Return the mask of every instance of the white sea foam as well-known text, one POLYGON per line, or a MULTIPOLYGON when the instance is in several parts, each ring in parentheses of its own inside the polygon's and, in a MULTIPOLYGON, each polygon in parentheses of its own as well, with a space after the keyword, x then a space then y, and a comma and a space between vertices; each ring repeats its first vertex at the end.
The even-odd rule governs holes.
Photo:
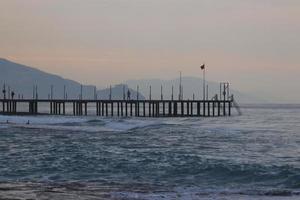
POLYGON ((40 124, 36 125, 29 124, 31 125, 24 125, 21 124, 17 125, 12 125, 15 127, 20 128, 37 129, 57 130, 62 131, 69 131, 80 132, 78 131, 94 133, 99 132, 108 132, 117 131, 115 130, 104 127, 88 126, 78 126, 74 125, 70 126, 54 125, 44 125, 40 124))
POLYGON ((62 116, 8 116, 0 115, 0 128, 14 127, 21 128, 44 129, 60 130, 81 131, 92 132, 111 131, 115 131, 120 132, 127 131, 132 129, 145 127, 161 123, 161 120, 149 119, 126 118, 122 119, 116 118, 90 117, 84 117, 62 116))
POLYGON ((201 193, 179 192, 154 193, 145 193, 125 192, 117 192, 112 194, 113 199, 132 200, 141 200, 139 199, 148 200, 202 200, 251 200, 255 199, 264 200, 299 200, 299 196, 279 196, 257 195, 249 195, 224 193, 206 194, 201 193))
POLYGON ((122 131, 126 131, 131 130, 137 128, 141 128, 157 124, 160 121, 148 119, 136 119, 132 118, 134 119, 128 119, 118 120, 114 119, 104 120, 105 122, 105 127, 116 130, 122 131))
POLYGON ((5 124, 5 123, 12 124, 26 124, 29 120, 30 124, 58 124, 82 122, 87 121, 87 119, 75 117, 51 116, 10 116, 0 115, 0 123, 5 124))

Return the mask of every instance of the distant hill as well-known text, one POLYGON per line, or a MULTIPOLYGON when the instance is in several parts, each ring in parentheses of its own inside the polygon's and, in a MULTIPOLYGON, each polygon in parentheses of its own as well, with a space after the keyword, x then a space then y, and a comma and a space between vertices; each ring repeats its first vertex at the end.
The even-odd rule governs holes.
MULTIPOLYGON (((81 83, 71 80, 52 74, 47 73, 37 69, 24 65, 12 62, 8 60, 0 58, 0 87, 1 91, 5 82, 7 91, 9 86, 10 91, 14 91, 16 95, 16 98, 23 95, 24 98, 32 98, 33 94, 33 89, 34 85, 38 85, 38 98, 43 99, 47 99, 51 92, 51 85, 53 85, 54 90, 53 94, 53 98, 64 98, 64 86, 66 86, 66 90, 68 99, 78 99, 81 92, 81 83)), ((94 99, 94 92, 95 86, 91 85, 83 85, 83 99, 94 99)), ((123 85, 118 85, 113 87, 112 88, 112 99, 123 99, 123 85)), ((97 94, 98 98, 105 99, 109 99, 110 89, 103 89, 101 90, 97 90, 97 94)), ((125 90, 127 94, 128 89, 130 90, 132 98, 136 98, 137 94, 135 90, 131 89, 125 84, 125 90)), ((144 99, 143 95, 139 94, 139 99, 144 99)), ((3 97, 2 91, 0 94, 1 98, 3 97)))
MULTIPOLYGON (((51 89, 50 89, 53 84, 53 98, 63 98, 64 84, 67 89, 68 98, 78 98, 80 93, 81 83, 71 80, 65 79, 59 76, 51 74, 35 69, 31 67, 9 61, 5 59, 0 59, 0 80, 1 88, 4 83, 12 89, 16 93, 16 97, 19 94, 24 96, 24 98, 32 98, 33 90, 33 85, 38 85, 38 94, 39 98, 47 98, 50 93, 51 89)), ((94 86, 88 85, 83 85, 83 98, 89 98, 93 97, 94 86)))
MULTIPOLYGON (((172 92, 172 85, 174 88, 174 99, 178 99, 179 93, 179 78, 177 79, 169 80, 153 79, 129 80, 124 83, 125 84, 132 88, 136 88, 137 85, 139 85, 141 93, 147 98, 149 97, 149 87, 151 84, 152 90, 152 98, 156 98, 161 99, 161 86, 163 86, 164 99, 170 99, 172 92)), ((202 99, 203 93, 203 81, 201 78, 193 77, 183 77, 182 80, 184 99, 192 99, 194 94, 196 99, 202 99)), ((234 94, 235 99, 240 103, 265 103, 265 101, 251 96, 240 92, 235 90, 231 90, 231 93, 234 94)), ((209 99, 211 99, 215 94, 219 94, 219 83, 209 81, 207 83, 209 86, 209 99)))
MULTIPOLYGON (((75 98, 75 99, 79 98, 81 87, 81 83, 52 74, 47 73, 37 69, 0 58, 0 87, 1 91, 4 83, 11 88, 9 89, 15 92, 17 98, 19 94, 26 98, 32 98, 33 90, 33 85, 38 85, 38 97, 45 99, 49 97, 51 85, 54 87, 54 98, 63 98, 64 85, 66 88, 68 99, 75 98)), ((123 86, 125 86, 125 94, 129 90, 131 94, 131 99, 137 99, 137 91, 133 90, 139 85, 139 99, 149 98, 149 86, 152 85, 152 99, 160 99, 161 97, 160 92, 162 84, 163 87, 164 99, 171 99, 172 84, 174 88, 174 99, 178 99, 179 83, 179 79, 170 80, 150 79, 143 80, 130 80, 126 81, 122 84, 112 86, 112 99, 123 99, 123 86)), ((202 99, 202 79, 194 77, 182 77, 184 99, 192 99, 194 93, 196 99, 202 99)), ((243 103, 266 103, 266 102, 235 90, 230 91, 234 94, 238 102, 243 103)), ((95 86, 91 85, 83 85, 83 99, 94 99, 94 94, 95 86)), ((209 88, 209 96, 210 98, 215 94, 219 94, 219 84, 215 82, 208 82, 209 88)), ((98 99, 108 99, 110 95, 110 88, 97 90, 98 99)), ((1 99, 2 97, 2 93, 0 93, 1 99)))
MULTIPOLYGON (((112 90, 111 95, 111 99, 115 100, 119 100, 124 98, 124 90, 125 92, 125 99, 127 99, 127 95, 128 89, 130 92, 130 99, 135 99, 139 98, 141 100, 145 99, 145 98, 140 92, 138 96, 137 93, 137 91, 130 88, 125 84, 121 84, 113 86, 111 90, 112 90)), ((105 88, 107 89, 98 90, 97 93, 99 99, 109 99, 110 95, 110 88, 105 88)))

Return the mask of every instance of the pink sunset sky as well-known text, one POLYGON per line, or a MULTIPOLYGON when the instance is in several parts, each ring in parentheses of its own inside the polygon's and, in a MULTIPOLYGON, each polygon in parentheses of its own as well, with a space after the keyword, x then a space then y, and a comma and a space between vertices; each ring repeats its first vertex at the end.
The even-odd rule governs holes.
POLYGON ((300 102, 300 0, 295 0, 0 0, 0 57, 31 66, 85 83, 101 86, 117 83, 130 79, 156 78, 169 79, 177 77, 180 70, 187 76, 196 76, 201 77, 200 65, 205 62, 207 66, 208 79, 215 81, 230 81, 235 89, 253 94, 261 95, 265 98, 274 98, 279 101, 294 102, 300 102))

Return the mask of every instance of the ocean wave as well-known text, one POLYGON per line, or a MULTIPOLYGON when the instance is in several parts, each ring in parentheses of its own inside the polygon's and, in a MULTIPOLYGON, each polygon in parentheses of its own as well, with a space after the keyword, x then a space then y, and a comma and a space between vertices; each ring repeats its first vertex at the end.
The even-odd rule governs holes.
POLYGON ((25 124, 29 122, 31 124, 55 124, 74 123, 78 123, 87 121, 87 119, 83 118, 76 117, 58 116, 16 116, 0 115, 0 123, 3 124, 8 124, 12 125, 17 124, 25 124))
POLYGON ((97 117, 99 118, 91 117, 83 117, 61 116, 8 116, 0 115, 0 128, 14 127, 19 128, 42 129, 60 130, 81 131, 91 132, 112 131, 116 131, 121 132, 127 131, 138 128, 141 128, 154 125, 160 125, 162 121, 151 119, 125 118, 113 118, 97 117))
POLYGON ((144 186, 124 185, 109 185, 111 184, 102 185, 80 182, 58 183, 54 184, 25 182, 19 182, 17 183, 0 183, 0 198, 3 199, 20 199, 18 200, 32 199, 37 196, 42 199, 51 199, 55 200, 64 199, 68 200, 71 199, 80 199, 85 200, 90 199, 123 200, 192 200, 251 200, 255 199, 266 200, 295 200, 299 199, 299 191, 272 189, 251 189, 247 190, 239 189, 234 190, 230 189, 205 189, 193 187, 189 188, 169 188, 161 189, 144 186))
POLYGON ((175 190, 166 192, 150 192, 146 190, 145 191, 137 192, 124 191, 120 192, 113 192, 112 195, 113 199, 133 200, 137 199, 152 200, 171 200, 175 199, 186 200, 196 199, 203 200, 214 200, 218 199, 227 200, 235 200, 233 199, 243 200, 258 199, 263 200, 286 199, 290 200, 295 199, 299 199, 300 193, 299 191, 286 190, 274 189, 266 190, 268 189, 254 190, 256 189, 250 190, 244 190, 222 189, 208 189, 204 190, 200 188, 176 188, 175 190))

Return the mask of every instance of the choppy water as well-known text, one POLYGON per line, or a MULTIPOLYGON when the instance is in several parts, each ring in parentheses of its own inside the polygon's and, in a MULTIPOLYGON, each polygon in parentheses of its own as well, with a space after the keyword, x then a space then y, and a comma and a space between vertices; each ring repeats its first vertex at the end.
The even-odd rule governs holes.
POLYGON ((300 107, 294 106, 281 107, 273 106, 260 108, 250 107, 243 109, 244 116, 235 116, 230 118, 180 119, 142 119, 138 118, 128 119, 89 117, 22 117, 0 116, 0 199, 159 199, 296 199, 300 199, 300 107), (30 125, 25 124, 30 119, 30 125))

